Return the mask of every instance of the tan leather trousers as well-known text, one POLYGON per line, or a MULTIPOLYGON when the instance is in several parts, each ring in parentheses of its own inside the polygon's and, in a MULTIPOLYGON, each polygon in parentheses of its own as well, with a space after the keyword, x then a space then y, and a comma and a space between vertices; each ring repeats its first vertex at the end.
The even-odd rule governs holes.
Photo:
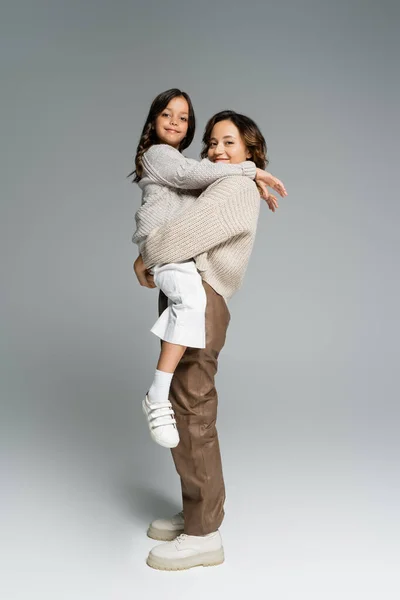
MULTIPOLYGON (((176 469, 181 479, 183 506, 185 525, 184 533, 191 535, 205 535, 217 530, 222 522, 224 515, 225 490, 216 424, 218 398, 214 380, 218 365, 218 356, 225 343, 226 332, 230 319, 230 314, 225 301, 210 285, 203 281, 203 285, 207 296, 206 317, 206 349, 187 348, 175 372, 171 385, 170 398, 175 412, 180 441, 177 447, 171 450, 176 469)), ((159 315, 167 308, 168 299, 160 290, 159 301, 159 315)))

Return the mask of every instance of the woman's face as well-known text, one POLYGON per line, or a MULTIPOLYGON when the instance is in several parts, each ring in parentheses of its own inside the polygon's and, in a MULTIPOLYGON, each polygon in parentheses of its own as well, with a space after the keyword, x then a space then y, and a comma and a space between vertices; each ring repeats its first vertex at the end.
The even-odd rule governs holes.
POLYGON ((155 130, 160 143, 167 144, 177 149, 185 137, 188 129, 189 107, 185 98, 181 97, 175 97, 169 102, 167 106, 156 119, 155 124, 155 130))
POLYGON ((207 156, 213 162, 229 163, 234 164, 246 161, 251 155, 242 138, 238 129, 232 121, 228 120, 217 122, 212 129, 207 156))

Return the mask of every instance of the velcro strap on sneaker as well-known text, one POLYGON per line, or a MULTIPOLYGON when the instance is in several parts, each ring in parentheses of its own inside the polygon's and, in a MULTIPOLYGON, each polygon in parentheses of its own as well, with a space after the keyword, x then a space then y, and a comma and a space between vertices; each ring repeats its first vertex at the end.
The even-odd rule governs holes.
POLYGON ((174 418, 168 417, 160 417, 156 420, 151 422, 150 425, 151 429, 154 429, 161 426, 172 426, 176 429, 176 422, 174 418))
POLYGON ((150 411, 148 416, 149 420, 153 420, 158 418, 161 417, 169 415, 174 415, 174 412, 172 408, 161 408, 153 410, 150 411))

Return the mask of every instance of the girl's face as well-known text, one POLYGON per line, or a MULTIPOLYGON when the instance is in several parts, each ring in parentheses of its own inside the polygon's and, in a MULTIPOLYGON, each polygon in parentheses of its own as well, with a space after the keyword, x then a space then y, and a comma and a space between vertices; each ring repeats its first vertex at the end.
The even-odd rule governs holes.
POLYGON ((167 144, 178 149, 180 144, 185 137, 188 129, 189 107, 185 98, 181 97, 175 97, 170 101, 165 109, 158 116, 155 121, 155 131, 160 143, 167 144))
POLYGON ((228 120, 217 122, 212 129, 207 156, 213 162, 229 163, 234 164, 243 162, 250 158, 251 154, 245 144, 238 129, 232 121, 228 120))

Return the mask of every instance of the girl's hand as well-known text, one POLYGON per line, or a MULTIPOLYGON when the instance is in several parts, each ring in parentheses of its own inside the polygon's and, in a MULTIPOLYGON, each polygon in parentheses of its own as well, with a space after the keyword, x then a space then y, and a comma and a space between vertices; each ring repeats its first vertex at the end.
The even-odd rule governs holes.
POLYGON ((155 288, 154 280, 151 274, 146 268, 143 262, 142 256, 140 254, 133 264, 134 271, 141 286, 151 288, 155 288))
POLYGON ((269 208, 273 213, 279 206, 276 197, 271 194, 270 193, 267 187, 264 183, 259 181, 256 184, 260 192, 260 196, 267 202, 269 208))
POLYGON ((283 197, 287 196, 287 193, 284 184, 278 179, 268 172, 261 169, 257 168, 256 173, 256 184, 264 184, 270 187, 280 194, 280 196, 283 197))

